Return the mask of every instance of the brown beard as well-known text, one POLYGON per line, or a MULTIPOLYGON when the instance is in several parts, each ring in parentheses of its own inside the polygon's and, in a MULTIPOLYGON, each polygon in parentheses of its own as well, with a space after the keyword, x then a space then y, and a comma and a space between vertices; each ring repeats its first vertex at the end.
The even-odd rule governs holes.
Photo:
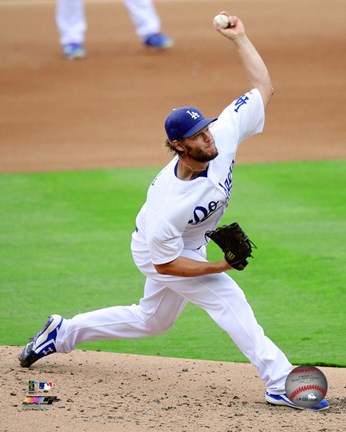
POLYGON ((200 162, 206 162, 210 161, 214 159, 218 156, 218 151, 216 147, 214 147, 215 150, 213 154, 212 154, 201 149, 192 149, 191 147, 187 146, 186 147, 186 151, 184 155, 186 158, 186 156, 195 161, 200 162))

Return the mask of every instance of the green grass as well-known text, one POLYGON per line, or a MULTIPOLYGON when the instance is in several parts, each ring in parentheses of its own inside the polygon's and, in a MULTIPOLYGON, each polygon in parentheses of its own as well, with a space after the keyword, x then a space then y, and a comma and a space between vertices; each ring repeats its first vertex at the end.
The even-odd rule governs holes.
MULTIPOLYGON (((0 175, 0 345, 22 345, 39 329, 49 313, 59 313, 69 318, 77 313, 114 305, 136 303, 142 294, 144 279, 133 264, 130 252, 130 241, 136 214, 143 202, 147 187, 158 169, 143 169, 0 175)), ((345 327, 346 195, 346 161, 329 161, 235 166, 234 187, 230 205, 223 219, 224 223, 238 221, 258 247, 254 252, 255 257, 244 272, 230 273, 243 289, 265 331, 285 352, 294 364, 305 364, 346 366, 344 337, 345 327)), ((129 340, 105 341, 83 344, 79 348, 142 354, 227 361, 247 361, 234 344, 204 312, 189 304, 176 324, 168 333, 160 336, 129 340)), ((213 245, 209 246, 210 259, 220 259, 220 251, 213 245)))

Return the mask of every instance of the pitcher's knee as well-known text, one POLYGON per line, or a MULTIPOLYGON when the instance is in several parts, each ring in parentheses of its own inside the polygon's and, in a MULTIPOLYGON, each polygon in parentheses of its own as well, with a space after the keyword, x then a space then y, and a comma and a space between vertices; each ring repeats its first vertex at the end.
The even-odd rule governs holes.
POLYGON ((174 322, 162 320, 154 316, 151 317, 146 319, 145 321, 145 325, 151 335, 156 335, 164 333, 169 330, 172 326, 174 322))

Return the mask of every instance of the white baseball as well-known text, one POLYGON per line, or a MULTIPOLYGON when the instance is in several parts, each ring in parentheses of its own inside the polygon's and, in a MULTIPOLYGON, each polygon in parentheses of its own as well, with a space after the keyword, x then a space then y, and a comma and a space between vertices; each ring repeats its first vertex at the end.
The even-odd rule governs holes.
POLYGON ((229 26, 229 20, 228 16, 227 16, 223 14, 217 14, 213 19, 213 24, 216 29, 217 25, 221 26, 220 27, 225 29, 226 28, 229 26))
POLYGON ((322 401, 326 394, 328 386, 327 380, 324 374, 317 368, 313 366, 300 366, 293 369, 287 377, 285 385, 286 394, 291 401, 298 406, 305 408, 312 407, 322 401))

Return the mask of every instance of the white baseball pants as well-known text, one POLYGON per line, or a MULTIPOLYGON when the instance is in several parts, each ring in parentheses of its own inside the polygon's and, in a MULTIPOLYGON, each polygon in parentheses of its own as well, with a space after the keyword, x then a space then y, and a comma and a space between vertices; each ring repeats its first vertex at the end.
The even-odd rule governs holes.
MULTIPOLYGON (((133 257, 140 270, 147 277, 144 290, 144 295, 138 305, 126 306, 116 306, 77 315, 71 319, 65 319, 58 334, 57 343, 58 352, 68 353, 78 344, 84 342, 108 339, 135 338, 155 335, 165 332, 172 326, 187 303, 189 301, 205 310, 216 323, 230 336, 241 351, 250 361, 257 368, 260 378, 266 382, 268 391, 272 393, 283 393, 285 389, 285 381, 292 367, 283 352, 265 335, 243 293, 234 280, 225 273, 190 278, 164 275, 158 274, 151 263, 149 256, 143 253, 134 233, 132 244, 133 257)), ((201 252, 185 250, 183 255, 190 258, 201 261, 205 260, 201 252)))
MULTIPOLYGON (((56 7, 56 21, 60 36, 60 43, 63 45, 70 43, 80 43, 84 42, 87 25, 83 0, 57 0, 56 7)), ((123 0, 135 27, 136 32, 141 40, 145 39, 148 35, 159 32, 161 26, 161 22, 152 0, 123 0)))

